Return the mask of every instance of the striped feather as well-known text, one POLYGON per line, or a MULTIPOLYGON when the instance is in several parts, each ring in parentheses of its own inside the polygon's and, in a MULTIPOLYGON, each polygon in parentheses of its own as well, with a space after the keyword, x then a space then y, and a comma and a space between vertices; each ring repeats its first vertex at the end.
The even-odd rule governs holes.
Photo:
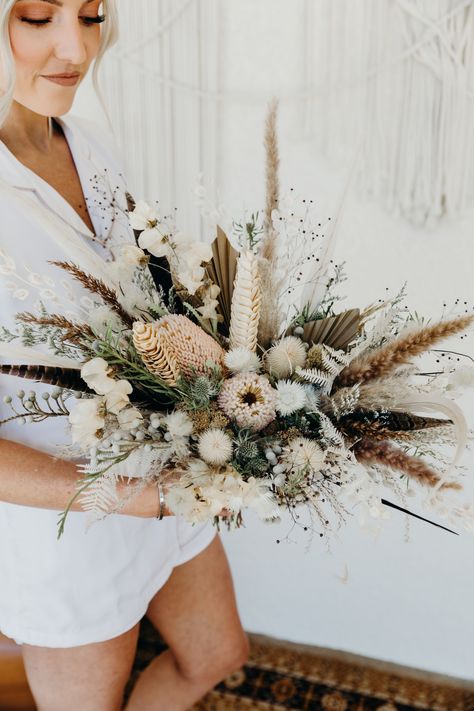
POLYGON ((19 365, 11 364, 2 364, 0 367, 0 373, 4 375, 19 377, 34 381, 59 387, 70 390, 85 392, 90 390, 82 379, 80 374, 80 370, 71 368, 54 367, 39 365, 29 365, 23 364, 19 365))

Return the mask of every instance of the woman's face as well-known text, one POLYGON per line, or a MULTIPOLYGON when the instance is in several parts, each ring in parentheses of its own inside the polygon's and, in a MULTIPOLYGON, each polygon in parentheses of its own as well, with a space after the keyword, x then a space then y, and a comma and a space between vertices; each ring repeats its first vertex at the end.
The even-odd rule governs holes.
POLYGON ((87 72, 91 63, 98 53, 100 42, 100 23, 104 17, 99 15, 102 0, 17 0, 10 14, 9 27, 10 37, 16 69, 16 81, 13 99, 36 113, 46 116, 60 116, 70 110, 77 89, 87 72), (76 74, 71 78, 58 78, 54 81, 53 75, 76 74))

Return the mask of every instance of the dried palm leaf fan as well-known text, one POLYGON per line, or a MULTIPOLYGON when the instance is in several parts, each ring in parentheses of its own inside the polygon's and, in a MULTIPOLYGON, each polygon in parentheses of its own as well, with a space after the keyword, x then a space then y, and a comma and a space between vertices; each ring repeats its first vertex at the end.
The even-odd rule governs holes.
POLYGON ((219 329, 223 335, 229 336, 231 316, 231 308, 234 284, 237 268, 237 262, 239 254, 233 247, 224 231, 217 225, 217 235, 212 244, 212 251, 213 255, 211 260, 206 266, 206 270, 209 277, 221 290, 217 298, 219 305, 219 309, 223 319, 219 329))

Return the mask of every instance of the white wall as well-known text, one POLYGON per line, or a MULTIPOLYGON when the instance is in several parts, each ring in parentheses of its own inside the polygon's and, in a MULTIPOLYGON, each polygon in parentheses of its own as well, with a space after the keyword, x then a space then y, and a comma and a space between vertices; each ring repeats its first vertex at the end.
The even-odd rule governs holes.
MULTIPOLYGON (((410 543, 404 541, 406 520, 394 512, 380 537, 375 541, 353 522, 340 532, 329 555, 317 538, 306 552, 306 535, 295 531, 284 541, 291 525, 265 526, 247 515, 243 530, 222 534, 232 567, 241 613, 247 629, 287 639, 335 648, 474 680, 474 658, 471 639, 474 628, 474 533, 455 536, 412 519, 410 543)), ((220 31, 220 92, 228 92, 228 99, 219 102, 218 130, 216 135, 218 183, 225 203, 240 218, 244 204, 251 210, 261 205, 263 196, 263 162, 262 133, 266 96, 288 93, 302 87, 301 15, 302 0, 237 0, 229 0, 222 8, 220 31), (239 99, 239 93, 253 95, 239 99)), ((362 202, 353 179, 344 207, 338 237, 336 260, 346 260, 350 281, 346 284, 347 304, 365 306, 409 280, 409 306, 434 317, 440 314, 444 300, 451 304, 458 296, 474 305, 473 265, 473 208, 456 221, 445 221, 430 229, 417 229, 385 212, 375 202, 362 202)), ((305 140, 298 119, 302 109, 301 101, 283 101, 280 120, 283 184, 316 201, 323 218, 336 213, 354 151, 349 146, 344 159, 331 163, 316 150, 318 136, 305 140)), ((74 112, 94 116, 97 110, 89 86, 83 86, 74 112)), ((463 459, 467 467, 464 500, 474 501, 473 453, 463 459)), ((196 176, 190 171, 180 192, 191 194, 196 176)), ((474 418, 472 393, 463 400, 472 425, 474 418)), ((474 337, 461 348, 474 354, 474 337)), ((315 107, 324 113, 324 96, 315 107)), ((179 208, 187 209, 183 198, 179 208)))

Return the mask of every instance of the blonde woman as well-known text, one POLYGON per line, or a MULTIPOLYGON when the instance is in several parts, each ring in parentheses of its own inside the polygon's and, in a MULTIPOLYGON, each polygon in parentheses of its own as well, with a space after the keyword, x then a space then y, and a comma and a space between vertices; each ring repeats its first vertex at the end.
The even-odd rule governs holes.
MULTIPOLYGON (((122 707, 124 690, 135 654, 139 620, 146 614, 170 647, 152 662, 139 679, 126 708, 130 711, 185 710, 246 659, 247 641, 238 616, 231 577, 222 545, 211 525, 192 526, 164 511, 165 517, 159 521, 157 488, 149 485, 136 499, 128 500, 121 514, 112 514, 85 531, 85 514, 78 503, 68 519, 63 538, 56 540, 57 518, 74 491, 77 474, 73 462, 53 456, 67 439, 64 417, 23 428, 15 421, 0 428, 0 630, 21 644, 29 683, 40 711, 116 711, 122 707)), ((108 134, 92 122, 68 115, 77 89, 95 59, 94 81, 100 60, 117 37, 117 11, 113 0, 0 0, 0 326, 14 332, 14 314, 34 309, 41 301, 54 303, 56 311, 87 307, 87 297, 80 287, 72 291, 48 260, 68 260, 68 245, 86 244, 103 256, 110 256, 114 245, 134 239, 124 216, 126 188, 116 149, 108 134)), ((19 378, 1 376, 1 420, 9 416, 8 395, 32 388, 19 378)), ((33 384, 38 397, 49 388, 33 384)), ((2 328, 0 338, 10 338, 2 328)))

